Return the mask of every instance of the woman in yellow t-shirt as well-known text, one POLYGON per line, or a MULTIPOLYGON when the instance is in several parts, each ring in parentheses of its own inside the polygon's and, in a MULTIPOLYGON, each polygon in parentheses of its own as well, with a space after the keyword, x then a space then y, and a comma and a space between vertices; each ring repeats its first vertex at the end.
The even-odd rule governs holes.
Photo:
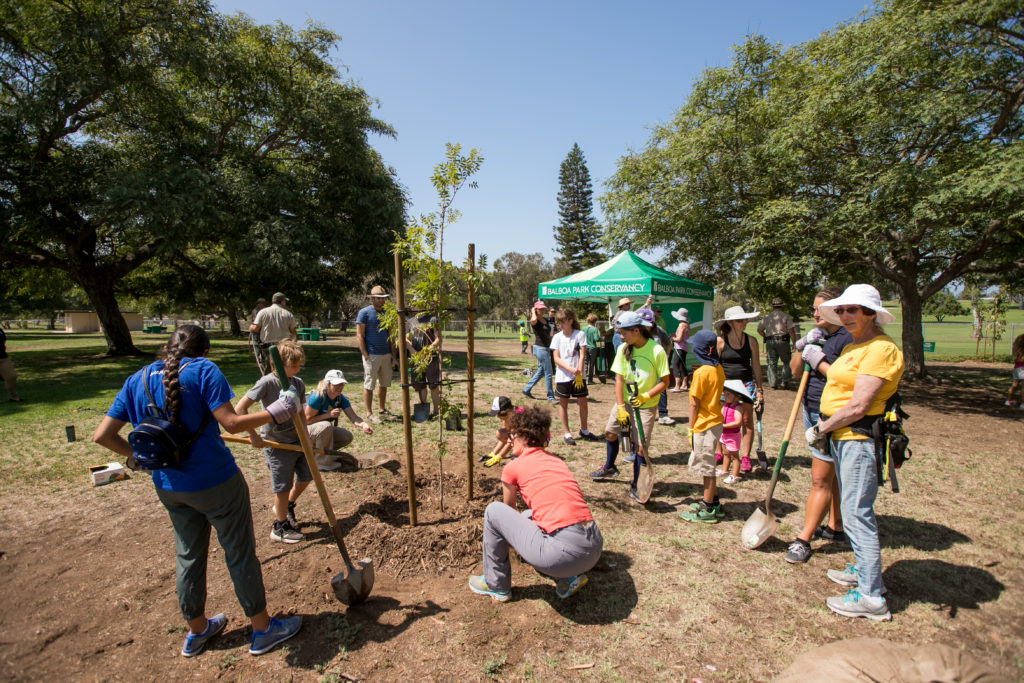
MULTIPOLYGON (((823 448, 827 441, 836 462, 835 468, 841 499, 840 505, 845 531, 853 549, 856 564, 848 564, 843 571, 828 569, 827 578, 851 589, 845 595, 826 599, 826 604, 832 611, 845 616, 884 620, 892 619, 883 594, 880 547, 876 517, 873 509, 878 487, 873 439, 857 432, 870 428, 870 423, 883 414, 886 400, 895 393, 904 369, 903 355, 891 338, 884 334, 881 325, 895 320, 893 315, 881 306, 878 290, 866 283, 848 286, 840 297, 821 303, 818 311, 829 322, 843 325, 850 333, 852 340, 829 368, 820 403, 820 421, 807 430, 807 441, 813 447, 823 448)), ((803 352, 803 359, 815 367, 822 351, 814 345, 806 345, 803 352)))

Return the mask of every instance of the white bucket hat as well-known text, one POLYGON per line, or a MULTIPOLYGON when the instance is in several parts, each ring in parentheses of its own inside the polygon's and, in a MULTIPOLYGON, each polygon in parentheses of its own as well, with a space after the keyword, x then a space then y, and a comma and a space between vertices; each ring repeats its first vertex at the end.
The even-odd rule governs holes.
POLYGON ((722 322, 737 320, 749 320, 757 317, 761 314, 758 310, 751 313, 746 313, 741 306, 734 306, 725 310, 723 318, 715 322, 715 326, 722 322))
POLYGON ((833 309, 838 306, 844 306, 855 305, 864 307, 875 311, 877 324, 882 325, 894 322, 895 318, 888 310, 881 306, 879 291, 873 286, 866 284, 853 284, 848 287, 839 297, 825 302, 819 306, 819 311, 826 321, 838 325, 843 325, 840 319, 833 309))

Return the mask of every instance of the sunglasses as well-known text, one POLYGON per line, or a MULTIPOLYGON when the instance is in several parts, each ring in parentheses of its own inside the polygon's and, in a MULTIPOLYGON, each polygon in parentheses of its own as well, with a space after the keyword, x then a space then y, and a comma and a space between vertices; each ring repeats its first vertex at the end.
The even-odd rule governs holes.
POLYGON ((863 310, 861 306, 838 306, 833 308, 833 311, 838 315, 842 315, 847 314, 852 315, 859 312, 863 310))

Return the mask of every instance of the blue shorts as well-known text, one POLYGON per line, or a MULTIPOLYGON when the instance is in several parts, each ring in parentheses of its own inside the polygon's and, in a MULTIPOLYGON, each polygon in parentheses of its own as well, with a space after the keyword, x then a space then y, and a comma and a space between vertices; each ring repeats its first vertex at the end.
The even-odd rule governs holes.
MULTIPOLYGON (((817 459, 835 465, 835 459, 828 451, 831 447, 831 439, 826 442, 826 452, 819 451, 818 449, 808 446, 812 456, 817 459)), ((805 431, 811 427, 819 421, 819 413, 816 411, 810 413, 805 405, 803 408, 803 420, 805 431)))

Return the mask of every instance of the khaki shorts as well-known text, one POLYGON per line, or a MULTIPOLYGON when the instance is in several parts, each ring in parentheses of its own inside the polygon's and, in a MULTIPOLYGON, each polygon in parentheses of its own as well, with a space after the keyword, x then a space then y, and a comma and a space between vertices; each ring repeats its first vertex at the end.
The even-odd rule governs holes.
MULTIPOLYGON (((654 428, 657 423, 657 408, 653 407, 639 410, 645 438, 648 447, 650 446, 654 428)), ((605 427, 605 432, 617 435, 621 435, 622 427, 617 420, 617 406, 613 403, 608 421, 605 427)), ((626 404, 626 409, 630 416, 634 418, 634 409, 630 406, 626 404)), ((635 427, 631 438, 637 438, 635 427)))
POLYGON ((363 367, 364 373, 363 388, 366 390, 373 390, 376 384, 383 388, 390 387, 392 379, 392 356, 389 354, 371 355, 363 359, 363 367))
POLYGON ((692 432, 693 440, 693 448, 688 463, 690 472, 702 477, 714 477, 716 470, 715 452, 723 430, 722 424, 718 424, 702 432, 692 432))

